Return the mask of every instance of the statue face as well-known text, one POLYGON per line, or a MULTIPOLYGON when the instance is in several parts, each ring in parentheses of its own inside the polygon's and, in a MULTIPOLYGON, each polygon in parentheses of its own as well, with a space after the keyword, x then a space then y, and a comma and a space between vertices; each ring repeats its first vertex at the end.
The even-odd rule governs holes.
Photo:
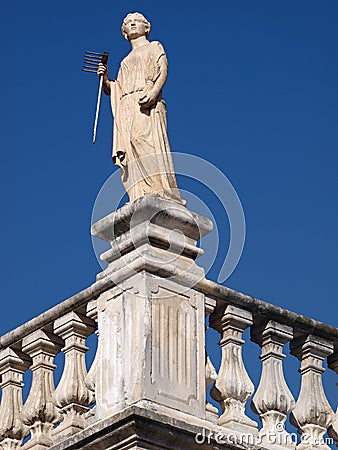
POLYGON ((142 18, 137 15, 130 15, 124 24, 125 28, 125 30, 128 40, 134 39, 146 35, 146 25, 142 19, 142 18))

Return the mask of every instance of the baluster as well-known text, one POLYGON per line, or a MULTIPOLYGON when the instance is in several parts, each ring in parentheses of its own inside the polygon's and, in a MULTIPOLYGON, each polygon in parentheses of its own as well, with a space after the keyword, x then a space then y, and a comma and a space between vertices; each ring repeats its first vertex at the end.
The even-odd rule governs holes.
POLYGON ((284 429, 284 425, 288 413, 294 408, 295 404, 293 397, 285 381, 282 362, 285 356, 282 352, 284 345, 293 338, 293 331, 291 327, 277 323, 278 322, 270 321, 266 324, 258 327, 254 327, 251 331, 251 340, 261 346, 262 352, 260 358, 262 362, 262 371, 259 386, 253 398, 251 405, 253 411, 259 415, 263 426, 259 433, 263 443, 277 444, 282 447, 295 448, 291 437, 284 429))
MULTIPOLYGON (((338 407, 334 416, 333 415, 333 420, 329 428, 328 433, 330 437, 335 440, 337 448, 338 446, 338 407)), ((328 367, 333 370, 338 374, 338 347, 336 343, 335 352, 328 359, 328 367)), ((338 382, 337 385, 338 387, 338 382)))
POLYGON ((31 364, 31 360, 22 352, 10 348, 6 348, 0 352, 0 373, 1 381, 0 386, 2 389, 2 399, 0 409, 0 446, 3 450, 16 449, 20 448, 22 440, 29 434, 29 429, 23 423, 20 415, 22 408, 22 400, 23 374, 31 364))
MULTIPOLYGON (((88 373, 85 379, 86 386, 92 393, 94 403, 95 399, 95 395, 96 377, 96 369, 98 361, 99 342, 97 344, 97 349, 94 360, 88 373)), ((97 323, 98 319, 97 304, 97 300, 92 300, 94 301, 89 302, 87 306, 87 316, 91 319, 97 323)), ((99 332, 100 331, 96 330, 96 334, 99 340, 99 332)))
POLYGON ((216 381, 211 391, 211 396, 222 405, 222 414, 219 421, 219 424, 238 431, 253 433, 258 425, 245 414, 245 405, 253 392, 254 388, 245 368, 242 357, 242 346, 245 342, 242 338, 243 331, 252 324, 252 313, 230 305, 225 308, 224 314, 220 317, 216 310, 211 316, 210 325, 220 333, 222 337, 219 344, 222 349, 222 358, 220 370, 216 381))
POLYGON ((38 450, 49 448, 52 443, 51 433, 54 425, 60 418, 58 411, 54 405, 52 400, 52 396, 54 392, 54 385, 53 372, 56 366, 53 364, 54 358, 61 349, 63 342, 60 338, 48 331, 38 330, 23 339, 23 351, 29 355, 32 359, 32 385, 27 399, 22 410, 22 416, 24 423, 30 427, 31 438, 24 446, 25 450, 32 448, 38 450))
MULTIPOLYGON (((205 368, 206 382, 206 390, 213 383, 217 380, 217 373, 215 367, 206 352, 206 364, 205 368)), ((206 404, 207 417, 213 421, 215 420, 214 418, 218 419, 218 409, 210 403, 208 401, 206 404)))
POLYGON ((333 419, 328 431, 329 436, 336 442, 336 446, 338 447, 338 409, 337 407, 336 412, 333 416, 333 419))
POLYGON ((71 312, 57 319, 54 324, 54 330, 55 334, 63 338, 65 346, 62 350, 65 355, 65 361, 63 373, 61 379, 53 396, 55 405, 59 407, 64 419, 59 426, 54 430, 53 435, 57 438, 73 434, 84 429, 84 415, 89 409, 92 399, 92 395, 85 384, 85 378, 87 374, 85 363, 85 353, 88 349, 85 344, 85 339, 95 331, 95 322, 85 316, 75 312, 71 312))
POLYGON ((297 357, 301 362, 300 372, 302 377, 300 394, 295 407, 291 414, 291 423, 297 427, 302 437, 302 441, 297 447, 298 450, 309 450, 311 449, 330 450, 329 446, 321 442, 328 426, 332 421, 333 412, 331 407, 327 400, 323 387, 322 380, 322 374, 325 370, 322 366, 323 360, 333 352, 333 344, 325 339, 312 335, 303 335, 291 342, 291 353, 297 357))
MULTIPOLYGON (((217 373, 215 368, 207 353, 206 344, 205 347, 205 380, 206 386, 205 384, 205 389, 207 392, 208 387, 216 381, 217 377, 217 373)), ((206 415, 208 419, 216 423, 218 422, 218 409, 210 403, 206 401, 206 415)), ((206 297, 205 302, 205 318, 212 313, 216 305, 216 301, 210 298, 206 297)), ((207 331, 209 327, 205 326, 205 331, 207 331)))
MULTIPOLYGON (((95 333, 97 336, 97 346, 96 353, 94 359, 85 379, 85 383, 87 387, 91 393, 92 399, 91 404, 95 403, 96 399, 95 391, 96 385, 96 380, 97 366, 99 358, 99 351, 100 347, 99 342, 99 330, 96 330, 95 333)), ((97 304, 97 300, 91 300, 87 305, 87 317, 88 317, 97 323, 98 319, 97 304)), ((95 422, 96 405, 88 411, 85 415, 85 421, 88 426, 94 422, 95 422)))

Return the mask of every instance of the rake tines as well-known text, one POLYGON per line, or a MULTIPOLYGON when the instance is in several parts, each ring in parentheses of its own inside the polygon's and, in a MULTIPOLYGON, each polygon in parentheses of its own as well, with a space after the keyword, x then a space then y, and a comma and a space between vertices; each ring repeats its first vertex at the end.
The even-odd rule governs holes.
POLYGON ((99 65, 99 63, 106 65, 108 60, 109 53, 107 52, 100 53, 94 52, 86 51, 84 56, 84 60, 82 69, 84 72, 95 73, 96 73, 99 65))
MULTIPOLYGON (((100 53, 94 52, 86 51, 84 57, 84 61, 82 69, 85 72, 93 73, 97 73, 98 67, 100 63, 107 65, 109 53, 107 52, 100 53)), ((94 122, 93 137, 92 142, 95 143, 96 138, 96 134, 98 122, 99 113, 101 98, 103 82, 103 77, 101 74, 99 85, 96 110, 94 122)))

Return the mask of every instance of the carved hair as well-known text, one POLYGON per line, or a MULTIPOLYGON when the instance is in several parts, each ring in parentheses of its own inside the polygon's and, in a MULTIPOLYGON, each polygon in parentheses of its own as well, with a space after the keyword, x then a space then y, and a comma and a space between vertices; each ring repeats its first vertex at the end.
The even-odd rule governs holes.
POLYGON ((133 13, 129 13, 124 19, 122 25, 122 33, 125 39, 128 40, 128 39, 126 31, 126 23, 130 16, 137 16, 137 18, 143 21, 146 26, 145 34, 148 39, 149 33, 150 35, 151 26, 150 22, 140 13, 139 12, 135 12, 133 13))

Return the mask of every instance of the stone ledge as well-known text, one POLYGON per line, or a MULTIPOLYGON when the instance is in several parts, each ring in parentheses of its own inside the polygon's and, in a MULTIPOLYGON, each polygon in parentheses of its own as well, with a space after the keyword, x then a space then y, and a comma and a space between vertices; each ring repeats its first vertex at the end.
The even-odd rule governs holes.
POLYGON ((146 401, 142 401, 108 418, 95 423, 84 430, 52 446, 49 450, 122 450, 126 449, 173 450, 207 450, 245 449, 249 447, 239 445, 235 446, 216 443, 212 438, 204 443, 197 443, 194 437, 204 429, 208 432, 218 433, 222 430, 210 422, 167 408, 156 405, 146 401))
POLYGON ((193 239, 197 240, 210 232, 213 228, 213 224, 209 219, 191 211, 185 207, 173 201, 167 200, 157 196, 151 195, 147 195, 131 203, 127 204, 116 211, 109 214, 92 225, 91 232, 94 236, 109 242, 114 240, 118 236, 122 235, 130 230, 130 226, 134 227, 145 222, 150 222, 164 227, 170 229, 179 229, 187 236, 193 239))
MULTIPOLYGON (((210 280, 205 279, 195 287, 218 302, 225 302, 228 304, 232 304, 252 312, 254 314, 261 315, 281 323, 298 328, 304 332, 311 333, 331 340, 338 346, 338 329, 332 326, 272 304, 255 298, 218 284, 210 280)), ((109 277, 105 277, 94 283, 90 286, 46 311, 38 316, 26 322, 22 325, 8 332, 0 337, 0 350, 9 346, 13 346, 18 342, 31 333, 52 323, 61 316, 84 306, 90 301, 98 297, 102 293, 116 284, 109 277)))

